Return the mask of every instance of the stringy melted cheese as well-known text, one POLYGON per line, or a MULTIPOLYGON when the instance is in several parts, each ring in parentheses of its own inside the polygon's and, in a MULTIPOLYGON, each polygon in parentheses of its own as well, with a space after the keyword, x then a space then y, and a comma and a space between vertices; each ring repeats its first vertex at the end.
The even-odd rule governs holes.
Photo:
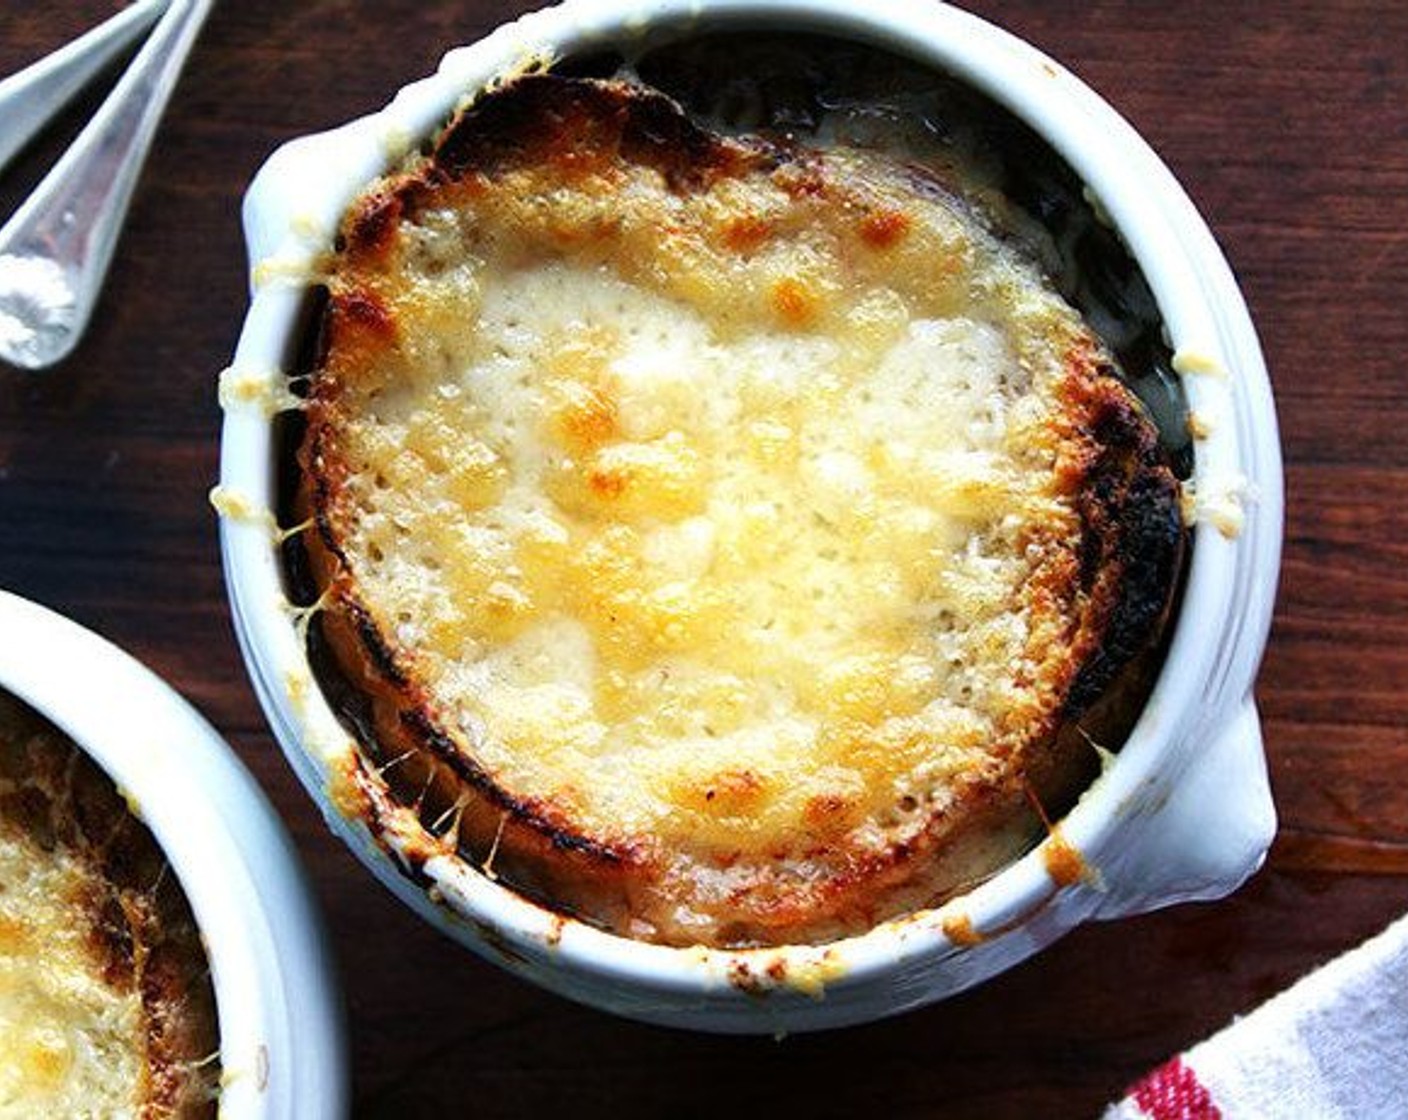
POLYGON ((47 852, 24 833, 0 827, 0 1117, 99 1117, 136 1115, 143 1098, 145 1064, 141 1043, 144 1027, 140 995, 132 984, 114 985, 103 977, 100 963, 89 941, 91 934, 82 897, 92 871, 62 848, 47 852))
POLYGON ((905 817, 942 808, 959 778, 977 780, 1001 765, 1011 732, 1042 708, 1040 659, 1056 642, 1022 594, 1050 542, 1074 539, 1076 518, 1056 489, 1052 393, 1071 345, 1089 336, 1037 275, 960 208, 859 154, 832 153, 827 174, 866 185, 849 198, 808 201, 773 174, 726 180, 683 200, 646 168, 613 169, 609 191, 590 179, 546 186, 529 170, 510 169, 456 206, 427 209, 399 226, 388 273, 344 276, 333 293, 377 300, 395 327, 395 345, 369 354, 350 328, 329 363, 342 380, 340 449, 352 468, 340 512, 360 596, 477 762, 514 795, 563 808, 582 832, 686 851, 790 850, 845 833, 852 847, 882 849, 905 817))

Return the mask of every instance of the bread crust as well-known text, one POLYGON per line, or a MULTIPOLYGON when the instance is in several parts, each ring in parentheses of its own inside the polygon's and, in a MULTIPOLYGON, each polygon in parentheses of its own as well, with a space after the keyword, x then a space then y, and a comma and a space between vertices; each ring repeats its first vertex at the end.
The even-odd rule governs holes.
MULTIPOLYGON (((365 762, 356 775, 372 830, 400 834, 403 859, 455 853, 546 904, 626 935, 672 944, 748 945, 822 941, 863 931, 888 918, 937 903, 995 871, 1039 836, 1043 806, 1060 811, 1088 783, 1097 763, 1089 742, 1117 746, 1138 714, 1177 580, 1184 542, 1178 487, 1151 423, 1092 335, 1080 335, 1065 349, 1050 440, 1053 479, 1078 527, 1074 540, 1028 540, 1041 556, 1021 594, 1063 637, 1065 656, 1044 659, 1020 727, 1005 728, 1001 765, 955 778, 946 803, 884 846, 848 846, 832 835, 803 852, 748 853, 719 861, 732 878, 723 897, 695 893, 653 837, 585 830, 569 803, 509 789, 479 762, 474 743, 420 675, 414 649, 400 642, 363 587, 349 540, 350 481, 357 470, 341 442, 346 381, 397 343, 399 325, 374 277, 396 257, 398 229, 432 209, 471 203, 502 170, 545 164, 571 180, 622 164, 657 174, 676 197, 688 198, 724 180, 768 175, 797 199, 834 195, 841 187, 814 152, 775 141, 726 138, 700 127, 663 96, 626 83, 529 75, 477 100, 452 123, 428 157, 372 189, 344 222, 307 410, 298 507, 316 528, 303 539, 321 604, 311 639, 322 678, 340 677, 341 712, 356 727, 365 762), (404 845, 406 809, 425 826, 418 845, 404 845)), ((883 251, 893 233, 883 216, 863 227, 861 236, 883 251)), ((917 193, 945 193, 951 188, 916 169, 904 171, 917 193)), ((753 234, 741 224, 731 227, 744 244, 753 234)))

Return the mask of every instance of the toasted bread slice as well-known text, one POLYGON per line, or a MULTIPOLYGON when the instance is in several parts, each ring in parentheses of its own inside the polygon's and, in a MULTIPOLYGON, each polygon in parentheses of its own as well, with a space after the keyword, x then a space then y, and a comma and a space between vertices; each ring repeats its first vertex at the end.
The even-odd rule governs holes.
POLYGON ((424 825, 423 855, 453 851, 547 904, 630 936, 672 944, 743 945, 829 940, 941 900, 1007 862, 1040 832, 1039 804, 1060 809, 1092 775, 1091 737, 1122 736, 1143 700, 1126 673, 1147 665, 1174 588, 1182 537, 1177 490, 1153 428, 1097 338, 1016 248, 1002 240, 948 183, 878 152, 718 134, 693 121, 666 97, 631 82, 527 75, 477 99, 426 155, 372 187, 347 214, 333 264, 301 451, 301 501, 317 525, 306 541, 323 606, 314 635, 340 681, 328 684, 362 739, 365 808, 377 828, 412 811, 424 825))

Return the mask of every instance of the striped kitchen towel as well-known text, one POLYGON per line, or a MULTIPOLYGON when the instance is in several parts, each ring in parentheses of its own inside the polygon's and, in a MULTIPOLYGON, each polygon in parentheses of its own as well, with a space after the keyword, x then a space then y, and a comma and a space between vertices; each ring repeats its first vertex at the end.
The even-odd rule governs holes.
POLYGON ((1157 1069, 1133 1086, 1126 1097, 1104 1113, 1107 1120, 1408 1120, 1408 917, 1403 917, 1378 936, 1314 972, 1245 1017, 1157 1069))

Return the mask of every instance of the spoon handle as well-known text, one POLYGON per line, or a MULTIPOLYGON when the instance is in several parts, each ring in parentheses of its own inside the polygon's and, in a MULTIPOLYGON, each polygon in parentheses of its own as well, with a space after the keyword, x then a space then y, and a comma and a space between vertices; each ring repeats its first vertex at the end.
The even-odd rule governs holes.
POLYGON ((173 0, 149 39, 91 121, 0 233, 0 359, 25 368, 38 369, 54 365, 73 350, 91 318, 136 182, 168 99, 213 0, 173 0))
POLYGON ((0 136, 0 169, 115 57, 150 28, 167 5, 168 0, 137 0, 116 15, 19 72, 0 81, 0 117, 7 122, 0 136))

